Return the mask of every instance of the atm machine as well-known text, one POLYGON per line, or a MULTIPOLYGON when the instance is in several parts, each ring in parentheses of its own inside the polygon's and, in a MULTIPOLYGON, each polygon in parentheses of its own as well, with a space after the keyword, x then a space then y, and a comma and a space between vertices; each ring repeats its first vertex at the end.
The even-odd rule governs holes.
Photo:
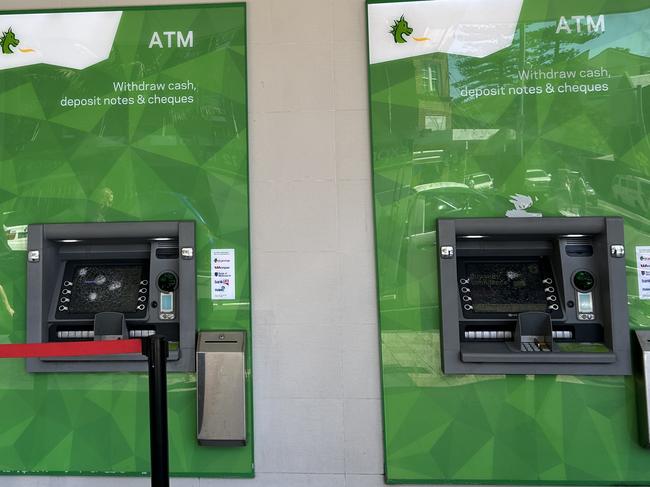
MULTIPOLYGON (((42 224, 28 226, 27 298, 27 338, 29 343, 38 343, 144 337, 155 334, 162 334, 169 342, 168 370, 187 372, 195 370, 196 288, 194 221, 170 222, 42 224)), ((89 359, 75 358, 27 359, 28 372, 146 371, 146 358, 130 356, 89 359)))
POLYGON ((444 373, 450 374, 523 374, 628 375, 632 372, 631 364, 623 235, 623 219, 616 217, 574 217, 570 218, 497 218, 439 219, 438 224, 439 261, 442 323, 441 343, 444 373))
MULTIPOLYGON (((193 221, 34 224, 28 226, 27 279, 27 342, 34 343, 128 339, 160 335, 168 342, 167 371, 172 372, 197 372, 197 440, 200 445, 246 445, 245 351, 246 337, 243 331, 208 331, 197 334, 196 303, 195 225, 193 221)), ((147 357, 131 354, 122 356, 35 358, 27 359, 27 372, 122 372, 147 370, 147 357)))
POLYGON ((650 330, 637 330, 631 334, 629 328, 623 221, 620 217, 562 217, 556 218, 475 218, 438 220, 438 229, 441 317, 441 351, 443 371, 447 374, 554 374, 577 375, 634 375, 639 443, 650 449, 650 330))

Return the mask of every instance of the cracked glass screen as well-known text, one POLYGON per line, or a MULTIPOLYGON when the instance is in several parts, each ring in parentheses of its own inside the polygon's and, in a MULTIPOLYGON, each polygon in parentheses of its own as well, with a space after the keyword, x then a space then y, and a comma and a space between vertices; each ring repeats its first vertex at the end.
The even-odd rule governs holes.
POLYGON ((83 314, 107 311, 127 313, 136 312, 144 270, 144 266, 140 265, 80 265, 75 267, 72 280, 69 308, 71 313, 83 314))
POLYGON ((542 270, 539 262, 502 262, 484 263, 467 263, 466 269, 470 284, 473 308, 475 313, 513 313, 529 311, 547 311, 547 303, 544 288, 542 270))

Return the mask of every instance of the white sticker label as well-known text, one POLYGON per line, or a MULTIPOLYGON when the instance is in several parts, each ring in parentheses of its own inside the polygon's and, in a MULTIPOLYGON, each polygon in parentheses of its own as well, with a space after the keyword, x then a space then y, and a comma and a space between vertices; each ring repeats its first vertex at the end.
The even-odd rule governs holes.
POLYGON ((650 246, 637 246, 636 250, 637 270, 638 276, 639 298, 643 300, 650 300, 650 246))
POLYGON ((211 280, 212 300, 231 300, 235 299, 235 249, 211 249, 211 280))
POLYGON ((424 55, 437 52, 482 58, 512 45, 523 0, 432 0, 368 4, 368 29, 370 64, 424 55))
POLYGON ((122 15, 121 11, 105 11, 101 12, 69 12, 17 14, 0 15, 0 35, 8 35, 10 55, 1 57, 0 70, 39 64, 47 64, 81 70, 105 60, 109 57, 122 15))

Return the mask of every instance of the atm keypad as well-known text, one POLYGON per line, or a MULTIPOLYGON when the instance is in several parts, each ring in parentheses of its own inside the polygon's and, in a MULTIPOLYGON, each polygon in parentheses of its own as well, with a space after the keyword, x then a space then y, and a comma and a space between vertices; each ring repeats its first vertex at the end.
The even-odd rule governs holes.
POLYGON ((531 342, 522 342, 521 347, 521 352, 550 352, 551 348, 546 343, 538 341, 531 342))
POLYGON ((512 339, 512 331, 482 330, 474 330, 470 331, 464 331, 464 338, 468 340, 508 340, 512 339))
POLYGON ((573 332, 566 330, 559 330, 555 331, 555 329, 552 333, 553 338, 556 339, 572 339, 573 337, 573 332))
POLYGON ((66 339, 70 340, 79 339, 90 339, 94 338, 94 330, 68 330, 66 331, 57 331, 57 339, 66 339))

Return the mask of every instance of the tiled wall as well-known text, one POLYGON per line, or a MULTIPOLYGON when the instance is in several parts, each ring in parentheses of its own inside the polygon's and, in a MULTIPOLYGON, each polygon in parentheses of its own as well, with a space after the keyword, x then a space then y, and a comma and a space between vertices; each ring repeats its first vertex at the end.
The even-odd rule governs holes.
MULTIPOLYGON (((371 194, 364 0, 248 0, 248 41, 253 292, 256 480, 173 479, 172 486, 359 487, 383 485, 381 418, 371 194)), ((42 487, 147 486, 148 479, 25 477, 0 477, 0 486, 42 487)), ((190 3, 202 2, 126 0, 0 0, 0 9, 12 9, 190 3)))

